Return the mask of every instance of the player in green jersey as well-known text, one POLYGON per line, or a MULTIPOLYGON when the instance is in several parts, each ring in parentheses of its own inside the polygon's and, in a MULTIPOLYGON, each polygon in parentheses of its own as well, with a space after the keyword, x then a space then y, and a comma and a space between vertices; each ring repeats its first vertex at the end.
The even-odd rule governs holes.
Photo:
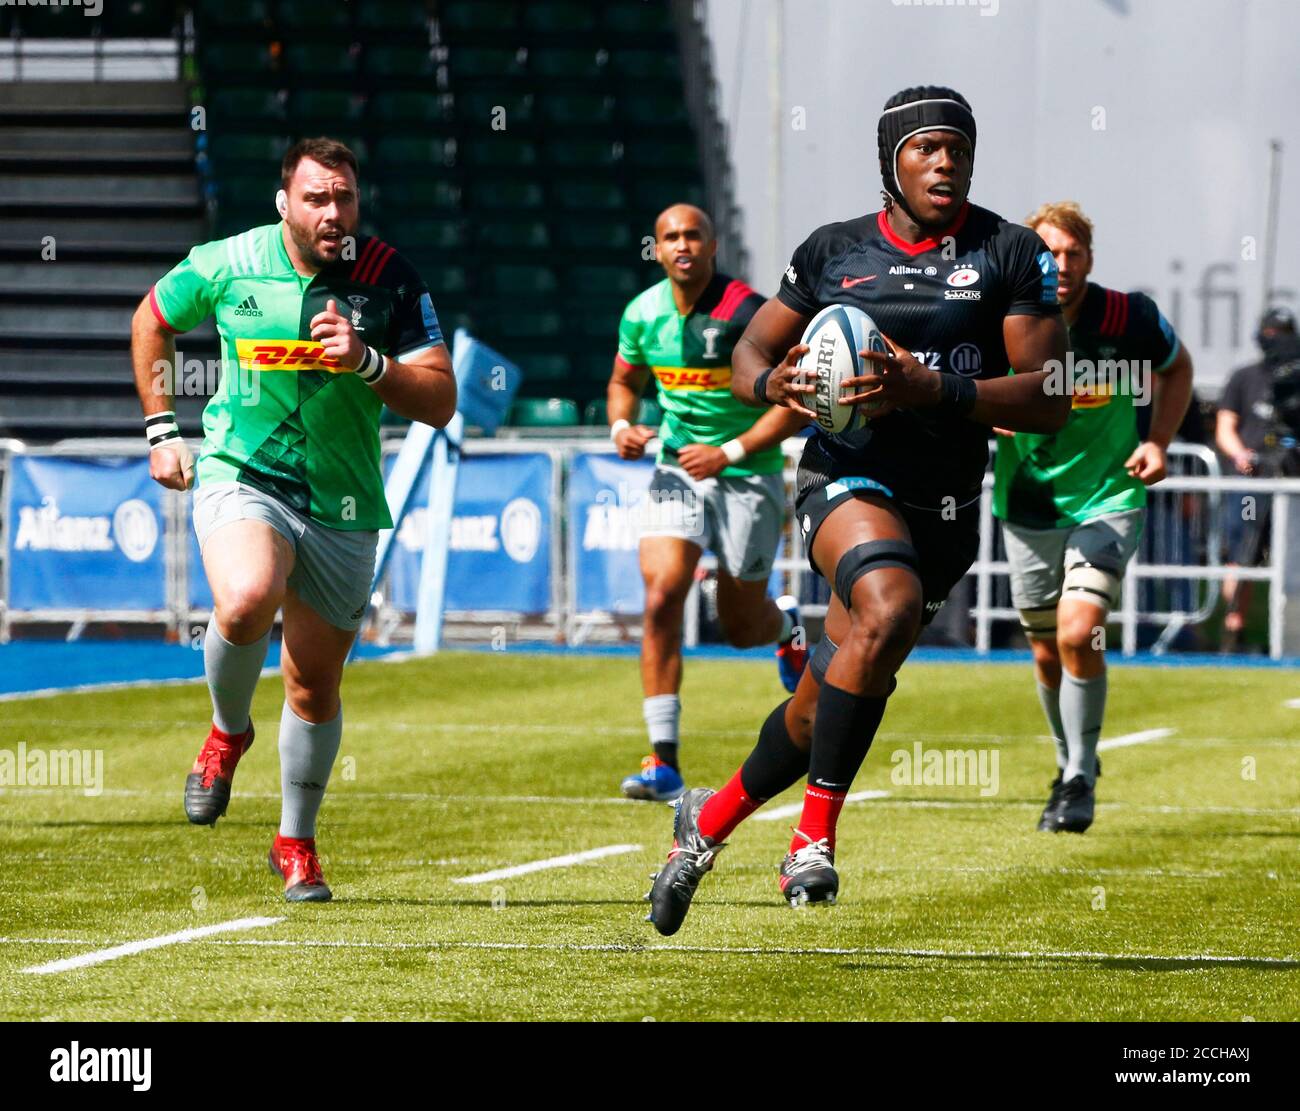
POLYGON ((379 529, 391 527, 381 476, 378 422, 383 404, 403 416, 442 428, 455 413, 456 389, 449 356, 426 288, 410 265, 377 237, 359 236, 357 161, 346 145, 324 138, 298 142, 285 154, 276 204, 282 221, 200 246, 156 283, 134 315, 131 352, 150 445, 152 478, 170 489, 189 489, 195 468, 172 409, 176 335, 214 316, 221 341, 223 381, 205 408, 193 514, 215 607, 204 638, 205 667, 213 708, 213 725, 185 783, 185 811, 191 822, 212 825, 227 809, 235 766, 254 738, 249 709, 277 611, 283 611, 281 664, 286 695, 279 730, 282 791, 282 820, 269 857, 290 901, 329 900, 315 846, 316 818, 342 735, 341 672, 367 605, 379 529))
POLYGON ((1011 574, 1012 596, 1034 656, 1040 700, 1056 742, 1058 773, 1038 826, 1039 830, 1083 832, 1093 822, 1098 743, 1108 691, 1103 644, 1108 613, 1119 601, 1122 577, 1140 537, 1148 487, 1166 476, 1166 449, 1183 419, 1192 395, 1192 360, 1153 301, 1143 293, 1120 293, 1087 281, 1093 265, 1091 223, 1074 202, 1043 205, 1026 220, 1053 253, 1059 273, 1058 298, 1068 328, 1070 353, 1056 383, 1071 392, 1071 415, 1064 428, 1051 435, 1001 433, 995 460, 994 515, 1002 520, 1011 574), (1139 443, 1134 405, 1153 404, 1149 438, 1139 443))
POLYGON ((732 349, 763 299, 743 282, 715 271, 716 239, 710 217, 695 205, 677 204, 664 211, 656 221, 656 256, 667 277, 629 302, 620 325, 618 351, 607 393, 611 435, 622 459, 639 459, 656 434, 661 443, 643 517, 639 552, 645 592, 641 669, 644 695, 643 712, 653 753, 642 761, 642 771, 623 780, 622 791, 628 797, 659 801, 675 800, 685 789, 678 764, 682 625, 685 601, 704 548, 717 555, 718 613, 728 641, 739 648, 775 642, 782 679, 792 691, 807 660, 795 599, 786 595, 774 602, 765 595, 783 525, 785 502, 781 442, 804 426, 806 418, 783 408, 761 414, 733 398, 730 389, 732 349), (632 423, 640 395, 653 375, 665 418, 659 430, 632 423))

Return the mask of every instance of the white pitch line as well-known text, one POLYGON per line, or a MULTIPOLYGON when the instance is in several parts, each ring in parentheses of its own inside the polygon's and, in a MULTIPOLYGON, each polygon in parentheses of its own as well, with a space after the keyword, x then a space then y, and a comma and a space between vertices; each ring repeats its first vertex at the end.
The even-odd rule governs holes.
POLYGON ((170 934, 130 942, 64 959, 22 969, 22 973, 47 974, 63 972, 91 966, 146 951, 205 938, 217 934, 275 925, 284 921, 284 917, 249 917, 180 931, 170 934))
POLYGON ((1300 698, 1286 700, 1284 704, 1287 708, 1300 709, 1300 698))
MULTIPOLYGON (((652 955, 659 952, 730 955, 910 957, 920 959, 1011 959, 1028 960, 1057 959, 1097 961, 1122 960, 1173 963, 1256 963, 1300 968, 1300 956, 1225 955, 1221 954, 1156 954, 1152 953, 1052 950, 950 950, 926 948, 866 947, 724 946, 661 944, 484 942, 480 941, 373 941, 290 939, 215 939, 206 944, 239 947, 416 951, 458 950, 605 953, 632 955, 652 955)), ((0 938, 0 943, 21 944, 61 944, 70 943, 43 939, 0 938)))
POLYGON ((1161 739, 1173 735, 1176 730, 1169 728, 1155 728, 1114 737, 1100 742, 1096 747, 1099 751, 1131 746, 1161 739))
POLYGON ((452 882, 462 884, 479 884, 555 868, 561 868, 593 860, 640 851, 643 846, 630 844, 618 844, 498 869, 474 875, 453 879, 452 882))
MULTIPOLYGON (((801 815, 803 808, 803 801, 787 804, 769 810, 760 811, 752 816, 754 821, 776 821, 781 819, 801 815)), ((888 797, 891 792, 880 790, 865 790, 847 794, 844 801, 848 803, 879 799, 888 797)))

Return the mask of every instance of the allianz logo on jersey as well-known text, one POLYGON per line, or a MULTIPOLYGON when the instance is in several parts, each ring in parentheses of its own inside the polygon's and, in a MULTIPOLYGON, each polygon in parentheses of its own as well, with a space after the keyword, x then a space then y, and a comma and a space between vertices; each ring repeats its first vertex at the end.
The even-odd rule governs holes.
MULTIPOLYGON (((531 499, 519 497, 507 503, 499 515, 459 515, 452 518, 449 550, 455 552, 503 552, 516 563, 528 563, 537 555, 542 539, 542 516, 540 508, 531 499)), ((423 552, 428 525, 428 509, 413 509, 405 516, 396 539, 404 550, 412 553, 423 552)))
POLYGON ((101 552, 119 550, 131 562, 142 562, 153 554, 159 539, 159 524, 153 509, 141 499, 129 499, 119 505, 112 516, 66 516, 61 513, 54 496, 45 496, 40 506, 19 506, 15 550, 82 552, 101 552))

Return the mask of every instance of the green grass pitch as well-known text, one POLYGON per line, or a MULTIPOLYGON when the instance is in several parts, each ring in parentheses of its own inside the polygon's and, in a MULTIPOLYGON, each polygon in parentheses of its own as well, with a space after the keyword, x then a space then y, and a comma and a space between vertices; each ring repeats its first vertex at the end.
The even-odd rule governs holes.
MULTIPOLYGON (((352 666, 344 680, 345 734, 318 835, 334 903, 289 906, 264 861, 278 816, 278 677, 262 681, 253 710, 263 732, 241 766, 228 816, 213 829, 188 826, 180 809, 183 779, 208 725, 202 685, 158 686, 0 704, 0 748, 103 749, 104 793, 12 787, 0 791, 0 1017, 7 1019, 892 1019, 1295 1019, 1300 1013, 1300 944, 1297 940, 1300 752, 1296 673, 1271 670, 1113 668, 1105 737, 1169 728, 1170 735, 1105 751, 1096 825, 1084 836, 1038 834, 1034 828, 1054 767, 1028 664, 909 664, 855 790, 889 793, 846 806, 839 834, 840 905, 792 910, 779 900, 775 877, 794 819, 746 822, 704 882, 681 933, 662 940, 644 920, 643 894, 670 841, 671 809, 616 799, 617 785, 645 751, 635 659, 535 656, 509 651, 352 666), (901 754, 979 749, 999 760, 996 794, 968 784, 905 781, 901 754), (116 945, 256 915, 283 920, 42 976, 23 969, 116 945), (469 886, 456 878, 618 844, 641 847, 597 860, 469 886)), ((684 767, 689 783, 719 785, 747 753, 762 719, 783 695, 767 662, 688 659, 683 694, 684 767)), ((797 788, 768 807, 797 801, 797 788)))

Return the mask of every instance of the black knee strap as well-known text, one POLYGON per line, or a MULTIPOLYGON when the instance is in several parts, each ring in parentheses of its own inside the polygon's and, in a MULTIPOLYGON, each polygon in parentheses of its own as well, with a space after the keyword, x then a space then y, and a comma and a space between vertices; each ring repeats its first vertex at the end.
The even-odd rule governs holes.
POLYGON ((824 632, 809 660, 808 666, 819 685, 825 683, 825 674, 838 647, 832 639, 824 632))
POLYGON ((919 555, 911 544, 902 540, 889 539, 869 542, 857 545, 847 551, 838 562, 835 572, 835 592, 846 609, 851 609, 851 591, 857 580, 866 573, 879 568, 896 567, 911 570, 920 577, 919 555))

